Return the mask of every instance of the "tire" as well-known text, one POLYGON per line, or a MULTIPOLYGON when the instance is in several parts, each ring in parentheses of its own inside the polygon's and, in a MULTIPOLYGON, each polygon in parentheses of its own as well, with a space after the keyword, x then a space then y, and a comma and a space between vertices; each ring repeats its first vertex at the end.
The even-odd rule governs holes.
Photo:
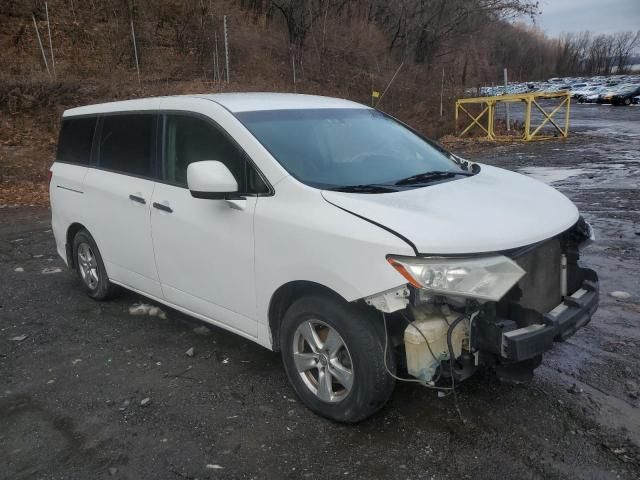
MULTIPOLYGON (((299 299, 292 304, 284 316, 280 331, 281 350, 284 366, 290 382, 301 401, 310 409, 321 416, 338 422, 353 423, 361 421, 375 413, 385 405, 393 391, 395 380, 387 371, 384 364, 384 331, 381 319, 368 310, 328 295, 309 295, 299 299)), ((386 365, 395 373, 395 362, 389 350, 386 365)))
POLYGON ((88 296, 96 300, 105 300, 113 296, 117 287, 110 282, 99 250, 94 240, 87 230, 82 229, 76 234, 73 240, 73 264, 83 287, 88 296))
POLYGON ((623 100, 623 104, 626 106, 627 106, 631 105, 632 101, 631 103, 631 98, 626 98, 623 100))

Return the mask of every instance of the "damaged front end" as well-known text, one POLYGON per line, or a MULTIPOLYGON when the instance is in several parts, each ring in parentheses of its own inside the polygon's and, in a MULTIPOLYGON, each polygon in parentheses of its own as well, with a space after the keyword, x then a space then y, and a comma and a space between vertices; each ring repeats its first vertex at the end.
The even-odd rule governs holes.
POLYGON ((581 218, 572 228, 554 237, 527 247, 502 252, 498 255, 462 257, 388 257, 389 262, 409 281, 406 286, 369 297, 365 301, 385 314, 389 337, 398 355, 398 363, 406 368, 407 373, 430 385, 463 381, 481 366, 493 367, 500 378, 506 381, 523 382, 531 378, 534 370, 541 362, 542 354, 552 348, 554 342, 564 341, 589 322, 599 303, 599 287, 597 273, 580 265, 578 251, 594 239, 590 225, 581 218))

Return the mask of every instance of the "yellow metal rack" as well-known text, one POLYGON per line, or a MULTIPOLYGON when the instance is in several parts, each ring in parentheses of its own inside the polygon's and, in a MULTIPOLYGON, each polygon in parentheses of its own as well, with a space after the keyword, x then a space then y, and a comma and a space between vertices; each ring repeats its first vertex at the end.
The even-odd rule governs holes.
POLYGON ((456 101, 455 119, 456 123, 456 131, 458 131, 459 115, 461 111, 472 120, 458 135, 462 137, 466 134, 475 126, 482 130, 490 140, 510 140, 519 139, 527 141, 555 138, 559 135, 566 138, 569 132, 570 94, 567 90, 553 93, 529 93, 486 97, 464 98, 456 101), (495 130, 496 106, 501 103, 513 103, 516 102, 525 102, 524 125, 524 131, 522 136, 496 135, 495 130), (543 108, 538 101, 542 99, 559 99, 560 103, 554 106, 553 110, 548 111, 543 108), (543 119, 539 125, 533 127, 531 120, 532 106, 542 113, 543 119), (541 130, 547 123, 551 124, 558 133, 553 135, 542 135, 541 130), (563 129, 553 117, 564 108, 564 127, 563 129), (479 105, 481 109, 480 114, 474 115, 464 106, 479 105))

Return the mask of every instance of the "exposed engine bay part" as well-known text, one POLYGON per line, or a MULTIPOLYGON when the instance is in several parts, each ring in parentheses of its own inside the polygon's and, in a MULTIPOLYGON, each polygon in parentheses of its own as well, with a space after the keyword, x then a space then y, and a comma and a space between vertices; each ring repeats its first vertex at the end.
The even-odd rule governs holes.
POLYGON ((436 389, 453 390, 457 383, 472 375, 479 367, 493 368, 501 380, 518 383, 530 380, 544 353, 552 348, 554 343, 564 341, 589 322, 599 304, 599 286, 597 274, 579 263, 580 249, 593 238, 593 229, 581 218, 574 227, 557 236, 536 244, 502 253, 526 272, 503 297, 496 301, 462 297, 407 285, 408 295, 398 289, 369 297, 366 302, 380 308, 395 309, 388 322, 391 345, 397 352, 396 362, 403 367, 413 380, 436 389), (401 302, 409 308, 398 308, 401 302))
POLYGON ((406 308, 409 303, 410 292, 406 285, 398 288, 385 291, 378 294, 367 297, 363 300, 369 305, 384 313, 391 313, 406 308))
POLYGON ((549 311, 561 302, 562 280, 562 247, 560 239, 554 238, 541 243, 514 256, 513 260, 523 269, 527 272, 519 281, 514 288, 505 295, 503 299, 510 302, 515 302, 522 307, 540 312, 549 311))
POLYGON ((464 350, 469 350, 469 319, 463 316, 462 321, 457 321, 461 314, 450 310, 447 305, 424 305, 417 307, 411 307, 414 321, 409 324, 404 332, 404 342, 407 366, 407 373, 428 383, 433 381, 436 374, 443 361, 447 360, 451 361, 448 343, 448 332, 452 326, 450 339, 454 360, 460 357, 464 350))

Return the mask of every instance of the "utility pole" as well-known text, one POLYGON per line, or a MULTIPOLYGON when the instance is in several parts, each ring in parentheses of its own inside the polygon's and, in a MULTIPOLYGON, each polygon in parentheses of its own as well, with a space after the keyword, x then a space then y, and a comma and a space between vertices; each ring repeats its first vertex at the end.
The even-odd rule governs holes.
POLYGON ((293 49, 291 49, 292 70, 293 74, 293 79, 294 93, 297 93, 296 80, 296 76, 295 57, 295 53, 293 49))
MULTIPOLYGON (((506 127, 508 133, 510 130, 510 111, 509 102, 505 102, 506 112, 506 127)), ((508 79, 507 68, 504 68, 504 81, 505 95, 508 94, 508 79)))
POLYGON ((51 77, 51 72, 50 72, 46 56, 41 40, 36 20, 34 15, 32 13, 32 17, 37 37, 38 42, 42 55, 43 60, 49 77, 51 77))
POLYGON ((45 7, 47 23, 48 28, 49 44, 51 56, 52 68, 54 77, 56 77, 55 62, 53 49, 52 45, 52 41, 50 23, 48 9, 48 5, 46 1, 45 3, 45 7))
POLYGON ((217 32, 214 32, 215 49, 214 66, 214 79, 218 80, 217 81, 217 82, 221 82, 221 80, 219 68, 219 64, 218 45, 217 32))
POLYGON ((131 24, 131 31, 133 43, 135 61, 139 85, 141 83, 140 76, 139 62, 138 57, 136 41, 134 26, 133 17, 131 17, 130 26, 131 24))
POLYGON ((443 66, 442 73, 441 91, 440 100, 440 117, 443 117, 443 93, 444 85, 445 71, 443 66))
POLYGON ((224 37, 225 55, 226 77, 226 82, 229 83, 229 61, 228 40, 227 17, 227 15, 224 15, 223 19, 224 23, 224 37))

